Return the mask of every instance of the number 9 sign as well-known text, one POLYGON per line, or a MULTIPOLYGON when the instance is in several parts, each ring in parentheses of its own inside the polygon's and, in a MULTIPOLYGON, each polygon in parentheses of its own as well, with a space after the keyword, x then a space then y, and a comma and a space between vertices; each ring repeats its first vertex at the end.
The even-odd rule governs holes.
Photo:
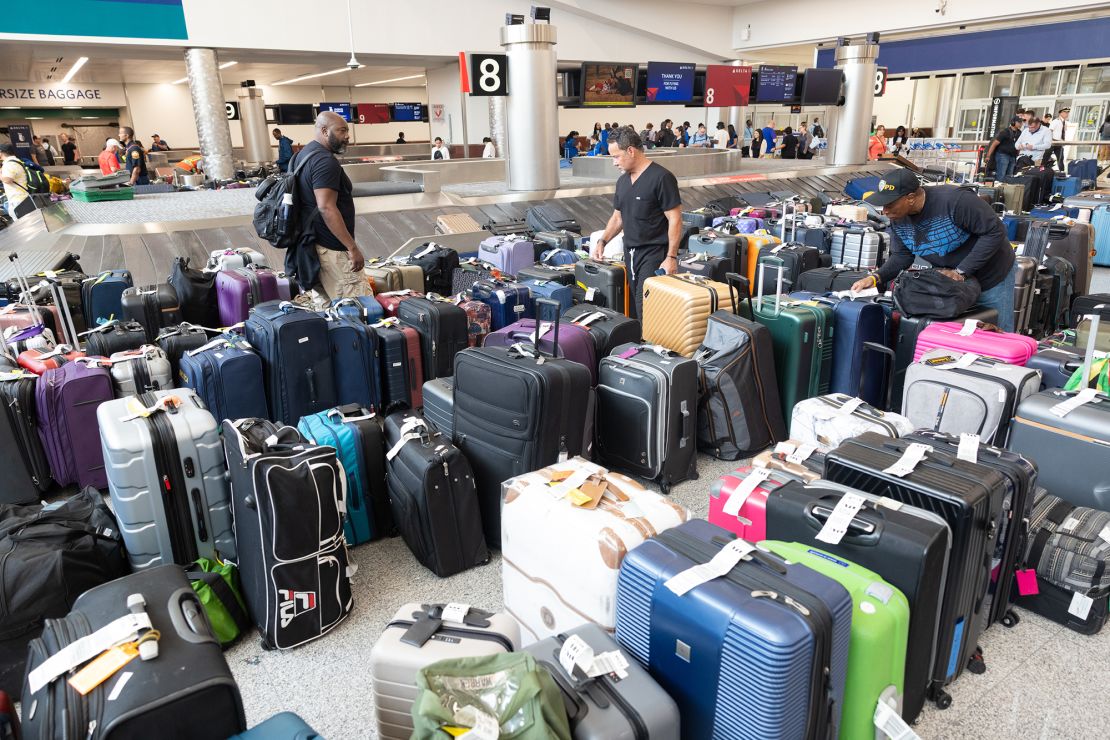
POLYGON ((504 96, 508 95, 507 84, 508 65, 507 56, 502 54, 469 53, 471 83, 470 94, 474 96, 504 96))

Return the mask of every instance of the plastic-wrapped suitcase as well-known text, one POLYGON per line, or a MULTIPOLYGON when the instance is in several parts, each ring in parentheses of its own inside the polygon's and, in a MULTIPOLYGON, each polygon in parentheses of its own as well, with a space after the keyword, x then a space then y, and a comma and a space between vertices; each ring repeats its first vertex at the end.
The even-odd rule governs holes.
POLYGON ((90 356, 98 356, 107 357, 116 352, 138 348, 147 342, 146 331, 140 323, 131 321, 122 322, 114 320, 89 331, 85 337, 86 354, 90 356))
POLYGON ((439 577, 448 577, 489 561, 489 553, 483 535, 479 504, 470 463, 457 447, 429 426, 418 411, 405 410, 390 415, 385 419, 386 478, 393 519, 403 539, 418 561, 439 577))
POLYGON ((942 610, 940 635, 930 695, 941 706, 951 701, 942 688, 956 678, 966 666, 975 665, 974 671, 981 672, 983 664, 977 645, 979 635, 987 624, 983 610, 990 582, 992 557, 1003 522, 1003 507, 1010 482, 1001 473, 931 448, 927 445, 867 433, 843 443, 825 456, 825 476, 828 480, 933 511, 943 516, 952 530, 953 542, 947 577, 947 593, 942 610))
POLYGON ((252 308, 266 302, 279 299, 276 273, 268 269, 249 266, 221 271, 216 275, 216 288, 220 326, 232 326, 246 320, 252 308))
POLYGON ((262 417, 268 414, 262 361, 255 352, 235 335, 221 335, 207 344, 187 352, 181 361, 178 378, 182 387, 192 389, 217 420, 262 417))
POLYGON ((397 310, 397 316, 401 324, 415 329, 420 337, 424 380, 449 375, 453 372, 454 355, 468 346, 468 319, 465 311, 447 300, 434 300, 422 297, 414 297, 400 303, 397 310))
POLYGON ((183 323, 173 327, 164 328, 157 337, 156 343, 166 354, 171 366, 171 376, 176 384, 180 377, 179 373, 181 360, 187 351, 198 349, 209 342, 208 332, 201 327, 187 323, 183 323))
POLYGON ((489 305, 491 313, 490 330, 495 331, 524 318, 533 318, 533 298, 527 286, 520 283, 497 280, 480 280, 471 287, 472 297, 489 305))
POLYGON ((935 322, 926 327, 918 334, 913 358, 915 363, 931 350, 942 349, 958 352, 974 352, 981 355, 996 358, 1006 363, 1023 366, 1037 349, 1037 343, 1035 339, 1021 334, 987 330, 980 327, 977 321, 954 322, 935 322))
POLYGON ((839 446, 844 440, 869 431, 893 438, 900 437, 911 432, 915 427, 907 417, 891 412, 884 412, 855 397, 844 394, 829 394, 799 401, 794 407, 790 425, 790 438, 799 442, 816 446, 819 450, 827 450, 839 446))
POLYGON ((767 468, 748 465, 721 476, 710 488, 707 521, 729 531, 753 544, 767 539, 765 510, 768 497, 772 491, 792 480, 790 475, 767 468))
POLYGON ((162 328, 179 324, 182 320, 180 308, 175 290, 168 284, 128 287, 121 295, 121 318, 125 321, 136 321, 142 325, 146 333, 146 340, 153 343, 162 328))
POLYGON ((748 317, 753 313, 746 279, 733 273, 729 278, 730 292, 734 287, 738 293, 732 296, 733 311, 719 310, 709 316, 705 337, 694 356, 699 366, 698 448, 721 459, 736 460, 786 438, 786 426, 783 420, 774 363, 774 351, 771 337, 767 327, 741 314, 742 300, 748 300, 748 317))
POLYGON ((505 609, 520 623, 525 646, 588 622, 611 634, 615 628, 615 602, 618 571, 625 555, 652 535, 690 519, 688 510, 623 475, 609 471, 578 456, 556 464, 506 481, 503 486, 501 522, 502 576, 505 609), (557 492, 577 489, 585 496, 579 503, 557 492), (552 552, 559 552, 561 557, 551 558, 552 552))
POLYGON ((91 589, 78 597, 68 617, 47 621, 42 636, 31 642, 28 657, 28 675, 22 693, 24 707, 36 707, 23 713, 23 737, 45 740, 64 740, 78 735, 106 740, 165 736, 171 727, 173 735, 201 740, 222 740, 247 728, 240 693, 199 601, 180 566, 168 565, 134 573, 91 589), (123 638, 131 642, 147 631, 145 624, 159 631, 157 659, 130 661, 125 670, 105 680, 82 697, 69 683, 67 673, 81 664, 80 655, 64 657, 63 649, 82 641, 93 656, 113 646, 119 640, 100 631, 124 619, 123 638))
POLYGON ((218 293, 216 285, 217 274, 210 271, 198 270, 189 266, 189 257, 175 257, 167 282, 177 293, 183 319, 188 322, 202 326, 215 327, 219 325, 220 318, 218 293))
POLYGON ((572 307, 574 292, 571 286, 553 281, 528 279, 522 280, 521 284, 527 287, 533 296, 556 301, 564 312, 572 307))
POLYGON ((245 336, 262 360, 271 419, 295 423, 300 417, 336 406, 336 398, 327 322, 322 315, 296 306, 288 302, 273 301, 254 307, 245 325, 245 336))
POLYGON ((886 233, 868 229, 833 227, 832 231, 830 252, 833 264, 853 266, 857 269, 873 269, 881 265, 889 248, 889 237, 886 233))
POLYGON ((480 242, 478 249, 478 258, 492 265, 506 274, 515 276, 520 269, 530 266, 535 263, 535 248, 532 241, 518 236, 490 236, 480 242))
POLYGON ((91 486, 101 489, 107 488, 107 480, 97 423, 97 406, 115 397, 110 374, 106 369, 78 361, 47 371, 40 377, 36 387, 36 413, 40 422, 39 433, 55 481, 63 486, 75 483, 82 487, 91 486))
POLYGON ((413 733, 411 707, 417 695, 416 676, 419 670, 441 660, 484 656, 516 651, 520 646, 520 630, 515 620, 505 612, 491 613, 466 604, 452 603, 419 604, 409 603, 400 607, 383 631, 371 650, 369 662, 378 734, 384 740, 410 740, 413 733))
POLYGON ((344 483, 333 447, 309 445, 293 427, 276 425, 263 419, 242 419, 223 423, 223 444, 230 474, 233 517, 243 598, 266 648, 290 649, 325 635, 341 623, 352 609, 351 577, 352 573, 342 530, 341 511, 344 483))
POLYGON ((1008 364, 993 358, 938 349, 928 352, 908 368, 901 406, 914 429, 930 429, 952 434, 976 434, 986 443, 1004 445, 1010 430, 1010 422, 1020 403, 1040 388, 1041 376, 1036 370, 1008 364))
POLYGON ((439 245, 433 242, 428 242, 413 250, 408 257, 408 264, 417 266, 423 271, 424 291, 445 296, 452 294, 452 278, 454 271, 459 265, 459 257, 457 252, 453 249, 439 245))
MULTIPOLYGON (((589 454, 591 440, 586 436, 588 421, 593 419, 589 369, 579 363, 545 354, 529 344, 510 348, 487 347, 464 350, 456 356, 455 375, 454 432, 459 447, 473 465, 486 541, 498 548, 501 534, 500 519, 501 484, 504 480, 553 464, 563 455, 589 454)), ((558 326, 556 322, 552 342, 558 346, 558 326)))
POLYGON ((554 347, 552 334, 553 324, 549 321, 539 321, 532 319, 523 319, 504 328, 491 333, 484 338, 483 347, 508 347, 521 342, 540 346, 542 350, 582 364, 590 370, 592 386, 597 384, 598 366, 600 359, 597 353, 596 345, 587 328, 574 324, 561 326, 558 348, 554 347))
POLYGON ((2 503, 20 503, 36 501, 36 491, 43 492, 49 489, 52 483, 50 467, 41 440, 35 402, 37 379, 34 375, 3 362, 0 366, 0 405, 4 406, 0 417, 0 449, 17 450, 21 465, 10 464, 4 468, 2 479, 2 503))
POLYGON ((280 712, 242 733, 233 736, 227 740, 324 740, 321 736, 299 716, 292 712, 280 712))
POLYGON ((453 419, 454 383, 452 377, 442 377, 424 382, 422 391, 424 404, 423 413, 425 420, 430 424, 447 439, 453 440, 453 419))
POLYGON ((650 277, 644 284, 642 325, 644 342, 662 346, 686 357, 692 357, 704 339, 709 316, 720 308, 730 310, 733 306, 733 299, 727 284, 715 282, 698 276, 683 274, 650 277))
POLYGON ((850 648, 840 730, 840 738, 867 738, 884 733, 876 731, 876 706, 884 703, 897 715, 901 715, 910 609, 906 597, 875 572, 852 563, 842 561, 819 548, 802 544, 768 540, 760 545, 790 562, 800 563, 841 583, 852 595, 853 609, 850 648))
POLYGON ((130 564, 135 571, 169 563, 188 565, 199 558, 235 560, 236 553, 226 476, 227 466, 222 453, 217 422, 195 393, 188 389, 175 389, 115 400, 100 405, 97 414, 112 506, 120 523, 130 564))
POLYGON ((167 390, 174 387, 171 365, 164 351, 156 345, 147 345, 137 350, 130 350, 113 354, 109 359, 109 367, 117 397, 138 395, 152 391, 167 390))
POLYGON ((697 362, 657 346, 646 344, 629 344, 615 348, 612 354, 601 360, 598 376, 596 445, 599 461, 649 480, 657 481, 665 494, 673 484, 698 477, 696 447, 699 368, 697 362))
POLYGON ((589 259, 580 261, 575 264, 575 280, 578 288, 585 291, 583 302, 618 311, 628 315, 630 298, 627 278, 624 263, 589 259))
POLYGON ((348 545, 354 545, 391 535, 393 530, 392 516, 386 484, 384 435, 381 417, 356 404, 349 404, 301 418, 297 430, 313 444, 332 446, 347 480, 345 504, 344 532, 348 545))
POLYGON ((266 267, 267 263, 265 256, 255 250, 248 247, 227 249, 218 249, 210 252, 206 264, 206 269, 214 271, 223 271, 246 267, 250 265, 266 267))
POLYGON ((132 286, 132 277, 128 270, 109 270, 87 278, 82 285, 82 303, 85 322, 88 328, 96 327, 99 320, 121 319, 122 315, 121 301, 123 292, 132 286))
POLYGON ((341 405, 354 404, 374 410, 381 408, 381 389, 378 339, 376 333, 368 326, 359 320, 335 315, 328 317, 327 327, 336 404, 341 405))
POLYGON ((563 312, 562 321, 567 324, 575 324, 587 328, 596 348, 595 356, 599 358, 609 355, 615 347, 624 344, 639 342, 642 334, 640 322, 627 316, 619 311, 589 304, 580 304, 563 312))
POLYGON ((750 739, 775 737, 810 738, 836 736, 839 727, 850 641, 852 598, 840 584, 801 565, 791 565, 742 541, 729 541, 729 533, 702 520, 693 520, 655 536, 625 556, 617 584, 617 641, 648 670, 680 707, 683 739, 722 737, 750 739), (708 581, 680 575, 716 557, 725 575, 708 581))
POLYGON ((727 266, 726 272, 735 272, 746 258, 746 240, 733 235, 728 235, 709 229, 700 232, 695 236, 691 236, 684 245, 689 252, 695 254, 704 254, 714 257, 721 257, 725 259, 727 266))
POLYGON ((662 740, 677 740, 681 737, 679 710, 673 699, 658 685, 646 670, 634 661, 628 661, 622 677, 612 673, 603 673, 595 677, 582 676, 579 670, 570 675, 559 659, 564 647, 572 638, 577 638, 594 651, 595 656, 620 650, 611 634, 592 624, 584 625, 549 638, 528 647, 527 651, 534 656, 538 664, 548 669, 563 694, 572 733, 575 740, 610 740, 636 738, 648 738, 662 740))

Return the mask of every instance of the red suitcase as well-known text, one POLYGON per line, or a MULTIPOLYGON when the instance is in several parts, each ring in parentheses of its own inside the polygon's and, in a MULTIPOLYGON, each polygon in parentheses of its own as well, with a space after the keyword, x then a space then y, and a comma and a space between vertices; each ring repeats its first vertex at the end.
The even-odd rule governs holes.
POLYGON ((42 375, 46 370, 55 369, 66 363, 85 356, 84 352, 74 350, 66 345, 58 345, 52 350, 45 352, 33 349, 25 350, 18 355, 17 361, 20 366, 36 375, 42 375))
POLYGON ((722 476, 711 486, 708 521, 730 531, 750 542, 755 543, 766 539, 766 501, 770 492, 792 479, 783 473, 764 468, 745 466, 722 476))
POLYGON ((404 290, 387 292, 375 295, 375 298, 382 307, 386 317, 396 317, 398 304, 407 298, 416 297, 424 297, 422 293, 406 289, 404 290))

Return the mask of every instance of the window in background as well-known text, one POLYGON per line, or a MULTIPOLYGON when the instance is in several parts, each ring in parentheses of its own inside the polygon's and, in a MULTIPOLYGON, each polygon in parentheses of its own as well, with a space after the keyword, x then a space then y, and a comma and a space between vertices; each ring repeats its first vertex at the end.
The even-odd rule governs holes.
POLYGON ((960 100, 965 101, 973 99, 990 97, 991 76, 983 73, 964 75, 962 82, 960 100))
POLYGON ((1052 96, 1056 94, 1057 83, 1060 73, 1056 70, 1048 70, 1046 71, 1024 72, 1024 83, 1022 91, 1022 96, 1052 96))

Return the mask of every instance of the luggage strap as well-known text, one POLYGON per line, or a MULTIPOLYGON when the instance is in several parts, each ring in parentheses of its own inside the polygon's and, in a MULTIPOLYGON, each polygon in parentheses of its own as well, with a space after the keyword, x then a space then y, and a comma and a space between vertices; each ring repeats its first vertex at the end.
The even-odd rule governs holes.
POLYGON ((401 450, 408 441, 419 440, 424 436, 423 432, 417 432, 414 430, 421 429, 426 432, 430 430, 426 421, 419 417, 411 416, 413 417, 406 417, 399 430, 399 439, 395 445, 387 452, 386 457, 387 461, 391 461, 401 450))
POLYGON ((105 333, 111 330, 120 323, 118 319, 109 319, 95 328, 82 332, 79 336, 84 336, 96 333, 105 333))
POLYGON ((29 690, 34 694, 58 678, 110 648, 123 643, 135 641, 141 632, 152 628, 149 616, 143 608, 134 603, 133 595, 127 599, 132 612, 117 619, 93 633, 73 642, 52 655, 28 674, 27 678, 29 690))
POLYGON ((43 360, 67 354, 75 350, 72 346, 65 344, 59 344, 49 351, 38 355, 37 360, 43 360))
POLYGON ((352 404, 329 409, 326 413, 329 418, 338 417, 341 422, 354 422, 372 419, 377 417, 374 413, 356 404, 352 404), (350 412, 361 412, 356 415, 350 416, 344 415, 350 412))
POLYGON ((185 569, 185 575, 192 581, 202 581, 209 587, 228 613, 237 628, 241 633, 250 630, 251 621, 232 589, 224 579, 220 573, 206 571, 194 563, 194 564, 185 569))
POLYGON ((134 397, 137 408, 129 402, 128 409, 135 409, 131 414, 120 418, 119 421, 124 422, 140 418, 146 418, 159 411, 168 412, 171 408, 175 409, 181 406, 182 401, 177 395, 169 395, 161 398, 149 407, 142 407, 138 402, 136 397, 134 397))
POLYGON ((378 328, 383 328, 394 327, 399 324, 399 319, 395 317, 385 317, 376 323, 371 325, 372 326, 378 328))
POLYGON ((585 327, 597 320, 605 319, 606 317, 604 313, 595 311, 595 312, 588 313, 574 320, 572 323, 585 327))
POLYGON ((234 340, 226 335, 222 335, 193 350, 190 350, 185 353, 186 356, 192 356, 220 347, 225 346, 233 348, 250 349, 250 345, 244 340, 234 340))

